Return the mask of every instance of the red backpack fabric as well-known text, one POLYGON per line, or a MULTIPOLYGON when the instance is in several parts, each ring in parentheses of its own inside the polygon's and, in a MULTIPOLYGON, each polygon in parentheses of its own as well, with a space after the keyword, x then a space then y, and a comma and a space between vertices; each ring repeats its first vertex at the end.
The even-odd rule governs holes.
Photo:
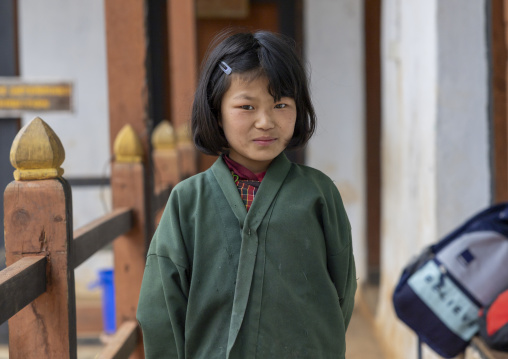
POLYGON ((480 312, 480 335, 490 347, 497 350, 508 351, 508 288, 502 292, 486 307, 480 312))

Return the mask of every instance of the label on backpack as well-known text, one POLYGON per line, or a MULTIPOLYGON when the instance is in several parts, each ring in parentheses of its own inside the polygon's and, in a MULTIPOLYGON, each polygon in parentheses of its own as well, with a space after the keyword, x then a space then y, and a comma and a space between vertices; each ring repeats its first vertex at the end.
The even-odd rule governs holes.
POLYGON ((411 276, 408 281, 408 285, 445 325, 455 334, 465 341, 469 341, 479 328, 478 319, 478 313, 479 307, 466 296, 462 291, 447 275, 445 269, 441 270, 437 263, 431 260, 411 276))
POLYGON ((469 292, 472 297, 485 306, 494 298, 496 294, 503 290, 508 282, 508 270, 505 270, 508 257, 508 241, 505 236, 495 231, 474 231, 462 235, 450 243, 435 255, 440 263, 444 264, 448 271, 459 284, 469 292))

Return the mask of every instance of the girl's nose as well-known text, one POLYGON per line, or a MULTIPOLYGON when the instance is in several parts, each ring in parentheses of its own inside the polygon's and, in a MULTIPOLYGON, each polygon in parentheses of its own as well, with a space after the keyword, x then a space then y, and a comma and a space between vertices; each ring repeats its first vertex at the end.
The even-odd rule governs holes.
POLYGON ((268 111, 262 111, 264 112, 260 112, 260 114, 255 123, 255 127, 259 129, 266 130, 272 129, 274 126, 274 121, 271 115, 268 111))

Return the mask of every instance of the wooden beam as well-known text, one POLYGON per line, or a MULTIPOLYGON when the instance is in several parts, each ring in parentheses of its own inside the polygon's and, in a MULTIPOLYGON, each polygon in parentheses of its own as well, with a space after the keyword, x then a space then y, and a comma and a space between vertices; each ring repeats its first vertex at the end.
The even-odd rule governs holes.
POLYGON ((508 5, 506 0, 491 0, 490 24, 491 28, 491 54, 492 73, 491 77, 492 105, 492 120, 493 164, 492 162, 494 180, 493 181, 493 198, 494 202, 508 201, 508 120, 506 103, 508 98, 507 88, 508 74, 508 66, 507 68, 508 54, 507 50, 508 44, 508 27, 505 25, 508 20, 508 5))
POLYGON ((104 0, 107 49, 110 132, 110 141, 111 147, 119 131, 126 124, 131 124, 138 134, 142 134, 140 138, 144 148, 145 155, 149 154, 149 134, 152 126, 148 113, 148 98, 149 94, 147 66, 147 27, 145 21, 145 1, 141 0, 104 0))
MULTIPOLYGON (((120 131, 126 124, 130 124, 138 135, 143 148, 143 160, 144 166, 142 203, 140 207, 135 207, 135 224, 136 230, 143 234, 143 241, 152 236, 154 231, 154 220, 152 216, 151 198, 153 193, 153 176, 151 153, 150 136, 153 125, 150 115, 150 106, 149 99, 151 90, 149 76, 149 67, 148 50, 149 46, 147 16, 148 0, 104 0, 105 13, 108 68, 108 77, 111 153, 113 154, 113 145, 120 131), (143 218, 143 223, 137 224, 138 218, 143 218)), ((111 184, 113 192, 113 202, 115 203, 115 180, 112 175, 111 184)), ((127 197, 131 197, 131 193, 121 193, 127 197)), ((113 208, 119 208, 117 204, 113 208)), ((142 249, 140 253, 145 253, 142 249)), ((119 273, 115 272, 115 276, 119 273)))
POLYGON ((197 81, 197 45, 195 5, 195 0, 169 0, 168 5, 169 32, 170 74, 172 116, 171 120, 175 128, 177 136, 177 146, 180 174, 184 179, 197 173, 197 158, 195 148, 191 140, 190 127, 191 110, 197 81))
POLYGON ((0 272, 0 324, 6 321, 46 291, 46 256, 33 256, 23 258, 1 271, 0 272))
POLYGON ((365 88, 365 147, 366 159, 365 163, 367 208, 366 209, 367 259, 368 281, 373 284, 379 283, 381 241, 380 237, 381 225, 381 101, 381 57, 380 53, 381 33, 381 0, 373 0, 365 2, 364 15, 365 88))
POLYGON ((206 18, 213 19, 217 18, 228 19, 238 18, 242 19, 248 16, 249 12, 249 0, 196 0, 196 14, 197 18, 201 18, 206 19, 206 18))
POLYGON ((132 228, 132 210, 129 208, 119 208, 74 231, 73 254, 73 267, 76 268, 100 249, 122 234, 128 231, 132 228))
POLYGON ((191 108, 197 80, 197 48, 196 31, 195 0, 168 0, 169 38, 170 79, 172 116, 171 120, 176 129, 190 120, 191 108))
POLYGON ((122 324, 115 334, 110 340, 108 344, 104 349, 97 357, 99 359, 119 359, 128 358, 131 353, 133 352, 136 347, 138 341, 139 333, 138 325, 136 321, 127 321, 122 324))
POLYGON ((507 99, 506 85, 507 79, 507 51, 506 16, 505 12, 506 6, 506 1, 502 0, 493 0, 491 3, 491 52, 492 74, 491 84, 492 84, 492 100, 493 130, 492 132, 494 152, 493 150, 494 164, 493 168, 494 176, 494 197, 495 201, 504 201, 508 200, 508 168, 507 135, 508 135, 506 98, 507 99))

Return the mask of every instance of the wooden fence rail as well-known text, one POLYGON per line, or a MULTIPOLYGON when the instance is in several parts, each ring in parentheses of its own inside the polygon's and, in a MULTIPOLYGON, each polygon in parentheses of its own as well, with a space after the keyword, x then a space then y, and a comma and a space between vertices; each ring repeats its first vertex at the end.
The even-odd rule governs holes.
POLYGON ((139 336, 138 325, 136 321, 125 321, 121 326, 113 338, 103 351, 98 355, 98 359, 119 359, 126 358, 132 353, 133 353, 139 341, 139 336))
POLYGON ((46 256, 33 256, 23 258, 6 268, 0 272, 0 323, 3 323, 39 296, 46 291, 46 256))
POLYGON ((118 330, 98 358, 143 358, 142 342, 135 316, 146 251, 151 235, 147 221, 154 220, 156 211, 160 213, 179 178, 174 172, 178 167, 174 138, 169 123, 164 123, 155 130, 152 139, 154 146, 153 160, 159 171, 156 177, 156 193, 146 193, 146 173, 144 169, 142 148, 132 127, 127 125, 120 132, 115 143, 115 162, 112 169, 113 211, 73 232, 72 225, 72 207, 70 187, 62 177, 63 171, 60 167, 64 159, 64 151, 59 139, 47 124, 37 117, 16 136, 11 151, 11 162, 16 169, 14 173, 15 180, 5 190, 5 240, 7 268, 0 272, 0 323, 9 320, 9 358, 76 358, 77 354, 74 269, 108 243, 114 243, 116 304, 118 330))
POLYGON ((120 208, 113 211, 82 227, 74 232, 74 247, 72 252, 73 256, 73 267, 76 268, 92 255, 122 234, 128 231, 132 228, 132 220, 133 214, 131 208, 120 208))

